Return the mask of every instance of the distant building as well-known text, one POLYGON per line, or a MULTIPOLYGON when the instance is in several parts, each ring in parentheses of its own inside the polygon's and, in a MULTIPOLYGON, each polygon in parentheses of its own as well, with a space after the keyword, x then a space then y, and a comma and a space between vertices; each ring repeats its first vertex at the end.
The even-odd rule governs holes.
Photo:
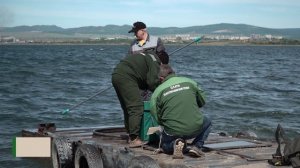
POLYGON ((18 40, 13 36, 7 36, 5 37, 0 37, 0 42, 3 43, 14 43, 18 40))

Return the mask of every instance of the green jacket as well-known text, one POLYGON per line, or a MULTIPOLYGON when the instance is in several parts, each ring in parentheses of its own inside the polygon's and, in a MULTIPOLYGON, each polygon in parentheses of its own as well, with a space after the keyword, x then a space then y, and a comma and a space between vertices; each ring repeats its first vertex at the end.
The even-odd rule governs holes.
POLYGON ((188 78, 182 77, 178 77, 172 74, 168 76, 162 84, 158 87, 156 89, 151 97, 150 108, 151 113, 158 122, 159 125, 163 126, 165 131, 169 134, 174 135, 193 135, 197 133, 201 129, 203 121, 203 113, 198 109, 205 104, 205 100, 204 93, 199 87, 196 82, 188 78))
POLYGON ((125 78, 126 78, 131 81, 133 81, 137 83, 140 89, 144 90, 149 89, 150 91, 154 91, 154 89, 158 86, 160 82, 159 79, 160 61, 156 54, 147 52, 143 52, 145 53, 131 54, 127 55, 124 59, 122 59, 118 65, 114 68, 113 75, 118 74, 125 78))

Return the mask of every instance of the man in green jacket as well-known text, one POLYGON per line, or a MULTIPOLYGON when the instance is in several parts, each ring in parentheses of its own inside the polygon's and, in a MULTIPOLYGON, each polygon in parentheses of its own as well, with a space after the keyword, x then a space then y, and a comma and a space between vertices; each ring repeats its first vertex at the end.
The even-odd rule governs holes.
POLYGON ((163 127, 162 136, 162 141, 161 146, 164 152, 169 154, 173 154, 175 158, 183 157, 182 152, 187 152, 191 155, 197 157, 203 156, 204 154, 201 150, 210 131, 211 125, 211 120, 205 116, 199 110, 205 103, 204 92, 199 87, 196 82, 188 78, 176 76, 170 65, 161 65, 160 70, 160 79, 162 83, 154 92, 151 98, 150 107, 151 113, 157 120, 159 125, 163 127), (190 149, 186 148, 185 140, 194 138, 190 149))
POLYGON ((125 127, 128 133, 129 133, 130 141, 129 147, 138 147, 142 145, 142 142, 139 137, 140 127, 142 117, 143 113, 143 102, 140 93, 140 89, 144 90, 149 89, 147 90, 153 91, 160 84, 159 77, 159 72, 161 63, 158 57, 155 52, 144 52, 136 54, 130 54, 125 57, 115 68, 112 74, 112 83, 117 95, 124 113, 124 121, 125 127))

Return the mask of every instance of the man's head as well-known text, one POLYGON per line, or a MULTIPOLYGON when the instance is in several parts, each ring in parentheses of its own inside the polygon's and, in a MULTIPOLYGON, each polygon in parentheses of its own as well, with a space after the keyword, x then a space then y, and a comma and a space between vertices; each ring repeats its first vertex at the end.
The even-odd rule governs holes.
POLYGON ((175 73, 171 67, 170 65, 166 64, 161 64, 160 67, 159 78, 162 83, 164 80, 168 75, 175 74, 175 73))
POLYGON ((137 38, 137 39, 141 40, 142 39, 146 40, 143 38, 147 37, 146 24, 145 24, 142 22, 138 22, 140 21, 136 22, 133 24, 133 26, 131 30, 130 29, 128 33, 132 33, 133 32, 137 38))
POLYGON ((137 31, 142 29, 146 29, 146 25, 142 22, 138 22, 140 21, 134 23, 132 29, 127 33, 132 33, 132 32, 136 33, 137 31))

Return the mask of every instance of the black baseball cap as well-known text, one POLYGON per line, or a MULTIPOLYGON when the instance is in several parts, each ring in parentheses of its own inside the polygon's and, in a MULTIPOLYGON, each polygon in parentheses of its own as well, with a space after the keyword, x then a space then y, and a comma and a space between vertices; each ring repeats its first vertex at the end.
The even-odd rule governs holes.
POLYGON ((137 32, 139 30, 147 28, 146 27, 146 25, 142 22, 138 22, 140 21, 134 23, 132 29, 127 33, 137 32))

